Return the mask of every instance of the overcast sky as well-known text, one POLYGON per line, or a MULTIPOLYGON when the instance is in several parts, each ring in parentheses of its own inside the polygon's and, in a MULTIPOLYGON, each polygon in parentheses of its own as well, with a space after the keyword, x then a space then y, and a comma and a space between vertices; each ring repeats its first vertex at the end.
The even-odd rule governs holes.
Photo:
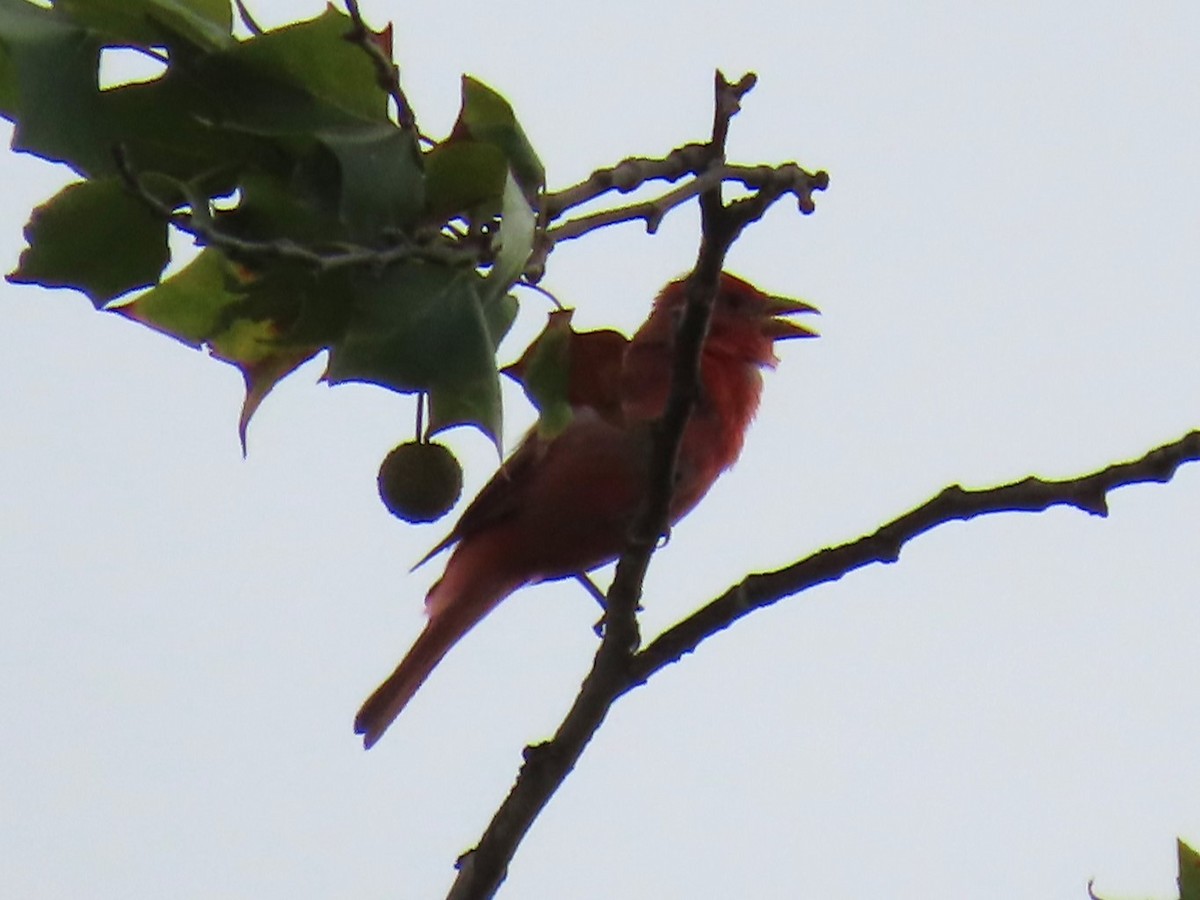
MULTIPOLYGON (((832 176, 811 218, 782 203, 734 248, 729 268, 774 292, 801 296, 822 307, 821 340, 785 345, 741 463, 675 533, 647 580, 645 629, 656 632, 740 578, 867 532, 952 483, 983 487, 1034 474, 1063 477, 1135 456, 1200 425, 1200 117, 1200 7, 1193 3, 746 3, 410 4, 363 1, 374 24, 394 18, 405 86, 426 132, 443 135, 456 115, 460 73, 471 73, 509 96, 557 188, 630 154, 657 155, 709 131, 712 69, 761 78, 731 130, 730 155, 742 163, 794 160, 832 176)), ((0 723, 0 895, 33 898, 438 898, 512 782, 524 744, 546 737, 568 706, 594 649, 594 604, 572 583, 528 589, 507 603, 457 647, 378 747, 365 754, 350 728, 358 703, 394 665, 422 625, 421 599, 440 566, 407 572, 444 531, 397 524, 374 495, 378 461, 411 431, 411 400, 371 387, 317 385, 314 362, 276 389, 252 423, 245 462, 235 434, 242 387, 237 371, 116 316, 97 315, 81 295, 0 284, 0 723)), ((1200 617, 1200 465, 1167 484, 1119 490, 1106 520, 1067 510, 956 523, 918 539, 894 565, 868 569, 750 617, 622 701, 520 850, 502 898, 1084 898, 1089 877, 1101 896, 1174 896, 1174 837, 1200 842, 1200 698, 1195 679, 1200 617)), ((696 215, 675 213, 652 238, 631 224, 558 248, 544 283, 577 308, 577 325, 634 329, 657 289, 694 262, 696 215)), ((27 213, 71 178, 63 168, 11 153, 1 162, 0 261, 14 266, 27 213)), ((463 429, 448 436, 476 489, 497 462, 485 438, 463 429)), ((257 0, 250 5, 267 24, 319 13, 324 3, 257 0)), ((546 303, 531 294, 506 360, 542 322, 546 303)), ((514 391, 506 436, 510 447, 531 418, 514 391)))

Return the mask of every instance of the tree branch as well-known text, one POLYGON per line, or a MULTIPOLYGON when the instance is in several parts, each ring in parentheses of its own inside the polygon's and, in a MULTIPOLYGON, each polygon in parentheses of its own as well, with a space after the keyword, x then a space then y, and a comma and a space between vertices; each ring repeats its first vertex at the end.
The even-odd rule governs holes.
MULTIPOLYGON (((389 94, 395 104, 397 124, 400 128, 418 133, 414 113, 400 84, 398 67, 376 40, 376 34, 367 27, 361 13, 357 0, 345 0, 347 12, 353 23, 353 28, 346 38, 353 43, 362 48, 369 58, 376 71, 377 80, 381 88, 389 94)), ((387 41, 390 46, 391 25, 390 24, 379 34, 387 36, 387 41)))
POLYGON ((549 221, 558 218, 567 210, 593 201, 612 189, 626 194, 652 181, 663 180, 674 182, 688 175, 694 175, 703 171, 708 161, 708 143, 689 143, 675 149, 662 158, 630 157, 613 166, 598 169, 582 182, 560 191, 548 193, 542 198, 542 207, 549 221))
POLYGON ((671 190, 657 198, 584 215, 547 230, 546 237, 550 246, 565 240, 577 238, 594 230, 623 222, 641 220, 645 221, 647 233, 654 234, 666 213, 691 199, 721 180, 724 174, 721 169, 700 175, 694 180, 671 190))
MULTIPOLYGON (((482 856, 486 839, 498 822, 507 827, 515 798, 525 791, 534 791, 541 804, 524 807, 524 830, 568 773, 616 698, 645 683, 655 673, 695 650, 702 642, 752 612, 873 563, 895 563, 906 543, 943 524, 1001 512, 1040 512, 1059 505, 1071 506, 1093 515, 1108 515, 1107 494, 1117 488, 1138 483, 1168 483, 1183 463, 1200 461, 1200 433, 1199 429, 1128 462, 1118 463, 1079 477, 1049 481, 1032 476, 997 488, 970 490, 953 484, 922 504, 856 541, 825 549, 780 570, 751 575, 658 637, 649 646, 627 658, 623 668, 600 667, 604 644, 576 702, 552 741, 528 749, 518 780, 479 847, 462 858, 460 874, 448 898, 464 900, 491 896, 502 881, 509 854, 498 869, 491 869, 495 862, 482 856)), ((617 591, 615 584, 608 597, 611 607, 617 591)), ((523 829, 510 847, 514 851, 523 829)), ((639 544, 630 552, 645 552, 639 544)))
POLYGON ((667 213, 722 182, 740 183, 749 190, 776 194, 769 203, 785 192, 796 196, 799 210, 806 215, 814 211, 812 192, 828 188, 828 176, 824 171, 808 172, 793 161, 777 165, 740 166, 736 165, 714 166, 709 144, 690 143, 677 148, 663 158, 631 157, 612 167, 597 170, 585 181, 564 190, 548 194, 542 198, 541 225, 525 270, 526 279, 533 284, 540 278, 550 253, 559 242, 580 237, 595 230, 624 222, 644 220, 647 232, 653 234, 667 213), (656 180, 676 181, 690 175, 694 178, 656 198, 586 214, 552 226, 550 222, 564 216, 569 210, 592 201, 611 190, 628 193, 656 180))
POLYGON ((707 170, 691 181, 653 199, 584 215, 548 229, 546 235, 551 244, 580 237, 592 231, 617 223, 641 220, 645 222, 647 233, 654 233, 667 213, 694 197, 723 182, 735 182, 755 191, 776 191, 795 194, 800 211, 807 214, 814 210, 811 192, 827 188, 828 178, 825 172, 809 173, 793 162, 777 166, 726 166, 707 170))
POLYGON ((896 562, 903 547, 922 534, 949 522, 1004 512, 1041 512, 1055 506, 1071 506, 1095 516, 1108 516, 1107 495, 1116 488, 1146 482, 1167 483, 1183 463, 1200 461, 1200 429, 1152 450, 1135 460, 1114 464, 1085 475, 1061 480, 1044 480, 1031 476, 1016 482, 988 489, 970 490, 953 484, 919 506, 855 541, 822 550, 780 570, 752 575, 671 628, 636 655, 631 666, 629 689, 643 683, 654 673, 696 649, 699 644, 747 614, 824 583, 834 581, 868 564, 896 562))
POLYGON ((659 538, 667 529, 678 453, 683 431, 698 396, 699 358, 726 253, 743 228, 789 189, 783 185, 760 190, 761 202, 751 204, 742 199, 726 207, 720 199, 728 121, 738 111, 740 99, 755 83, 751 74, 732 85, 718 71, 712 140, 705 148, 706 164, 699 177, 711 169, 717 172, 701 189, 702 237, 697 263, 688 281, 688 302, 676 335, 671 388, 665 412, 656 425, 650 464, 650 488, 634 521, 607 597, 604 636, 577 698, 553 737, 548 742, 527 748, 525 760, 514 785, 474 849, 459 857, 459 874, 448 896, 452 900, 476 900, 493 896, 505 877, 508 864, 525 834, 571 770, 617 698, 629 689, 640 638, 636 614, 645 574, 659 538))
POLYGON ((646 570, 660 535, 665 531, 679 443, 697 393, 700 352, 725 255, 742 230, 785 194, 796 194, 802 207, 808 195, 786 179, 764 183, 759 172, 744 172, 759 185, 753 195, 725 204, 720 195, 725 173, 722 141, 738 101, 753 82, 728 83, 718 74, 717 102, 709 171, 719 171, 699 193, 702 212, 702 241, 697 263, 688 283, 688 303, 678 331, 670 397, 656 431, 651 464, 651 486, 620 561, 607 598, 606 625, 598 653, 576 699, 551 741, 528 748, 517 780, 476 847, 459 858, 459 874, 448 896, 453 900, 493 897, 521 840, 573 767, 617 699, 747 614, 872 563, 896 561, 904 544, 946 522, 999 512, 1038 512, 1057 505, 1070 505, 1095 515, 1107 515, 1107 492, 1127 484, 1168 481, 1183 462, 1200 461, 1200 430, 1128 462, 1115 464, 1081 477, 1049 481, 1033 477, 999 487, 975 491, 952 485, 922 505, 856 541, 826 549, 777 571, 751 575, 641 649, 636 611, 646 570))

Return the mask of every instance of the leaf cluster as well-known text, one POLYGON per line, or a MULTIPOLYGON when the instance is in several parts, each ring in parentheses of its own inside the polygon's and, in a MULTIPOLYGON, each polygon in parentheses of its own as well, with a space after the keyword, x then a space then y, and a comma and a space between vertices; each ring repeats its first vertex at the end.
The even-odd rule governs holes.
POLYGON ((475 79, 463 78, 461 113, 449 137, 435 143, 420 135, 391 67, 391 31, 371 32, 358 17, 329 7, 317 18, 237 38, 229 0, 58 0, 49 8, 23 0, 0 0, 0 114, 14 122, 13 148, 69 166, 80 178, 34 211, 24 233, 29 243, 9 281, 80 290, 99 309, 111 310, 209 352, 241 369, 247 388, 240 433, 263 398, 279 380, 322 351, 328 351, 329 382, 363 381, 429 396, 429 431, 470 423, 498 441, 502 421, 495 349, 516 315, 516 300, 508 293, 533 250, 536 199, 545 181, 541 164, 505 99, 475 79), (156 61, 162 71, 152 79, 102 88, 101 59, 108 48, 132 49, 156 61), (174 225, 203 248, 197 257, 169 271, 168 230, 174 225))

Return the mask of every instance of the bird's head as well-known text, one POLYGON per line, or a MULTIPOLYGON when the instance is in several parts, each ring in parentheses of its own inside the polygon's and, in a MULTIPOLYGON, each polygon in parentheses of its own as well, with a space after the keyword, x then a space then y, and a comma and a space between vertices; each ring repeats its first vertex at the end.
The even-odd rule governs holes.
MULTIPOLYGON (((809 327, 784 317, 800 313, 819 313, 815 307, 802 301, 766 294, 744 280, 725 271, 720 275, 704 352, 733 357, 742 361, 772 366, 778 361, 773 351, 774 341, 818 336, 809 327)), ((656 300, 651 322, 664 333, 654 336, 669 341, 677 327, 687 303, 687 277, 669 283, 656 300)))

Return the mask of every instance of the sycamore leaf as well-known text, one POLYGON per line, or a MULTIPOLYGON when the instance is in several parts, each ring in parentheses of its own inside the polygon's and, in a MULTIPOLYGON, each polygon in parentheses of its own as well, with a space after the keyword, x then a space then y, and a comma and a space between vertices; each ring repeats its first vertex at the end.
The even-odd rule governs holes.
POLYGON ((220 332, 221 323, 229 317, 229 313, 244 297, 232 289, 228 265, 218 251, 209 248, 204 250, 187 266, 152 289, 128 303, 112 307, 112 311, 175 338, 197 349, 220 332))
POLYGON ((253 307, 252 294, 262 286, 244 282, 217 251, 207 248, 188 266, 150 291, 112 311, 169 335, 197 349, 207 345, 215 357, 236 366, 243 374, 247 391, 237 429, 245 452, 246 429, 253 414, 274 385, 320 351, 320 346, 283 343, 279 340, 280 324, 272 319, 248 316, 253 307))
POLYGON ((532 251, 535 235, 536 217, 510 170, 506 179, 502 202, 502 208, 497 236, 498 248, 493 266, 488 274, 484 289, 485 298, 504 295, 522 273, 532 251))
POLYGON ((334 241, 342 237, 342 227, 336 212, 334 199, 327 196, 328 190, 318 191, 318 183, 323 180, 326 186, 335 174, 327 168, 321 177, 312 172, 311 185, 307 172, 304 178, 298 178, 295 173, 282 174, 257 171, 242 172, 238 177, 238 203, 231 208, 218 210, 213 216, 217 226, 223 233, 250 241, 266 241, 286 239, 301 243, 334 241))
POLYGON ((120 144, 133 171, 161 173, 190 184, 210 197, 228 193, 236 183, 235 173, 250 166, 266 168, 280 159, 279 146, 261 136, 234 129, 216 127, 213 117, 218 116, 208 90, 194 78, 172 68, 163 76, 152 81, 130 83, 104 91, 100 99, 100 108, 110 125, 101 172, 113 172, 112 144, 120 144))
POLYGON ((393 235, 412 225, 424 211, 424 181, 414 135, 391 126, 357 123, 349 128, 319 132, 311 138, 295 137, 288 142, 294 155, 290 165, 278 164, 271 172, 257 167, 237 175, 240 193, 236 207, 220 209, 214 217, 223 231, 249 240, 270 241, 286 238, 299 242, 329 245, 343 241, 378 247, 390 245, 393 235))
POLYGON ((244 457, 247 451, 247 431, 250 420, 263 400, 275 385, 318 352, 317 347, 282 351, 254 362, 237 364, 243 375, 246 388, 246 393, 238 424, 238 433, 244 457))
POLYGON ((505 98, 481 82, 468 76, 462 76, 462 105, 459 117, 451 135, 451 141, 469 138, 496 146, 504 152, 515 176, 527 199, 533 199, 545 183, 545 173, 541 162, 517 120, 511 106, 505 98))
POLYGON ((128 303, 113 307, 112 311, 173 337, 197 349, 208 345, 215 357, 239 365, 255 364, 281 351, 277 337, 281 330, 279 322, 253 307, 253 282, 248 286, 240 283, 236 273, 220 253, 210 248, 205 250, 184 269, 128 303))
POLYGON ((318 17, 275 29, 200 60, 199 77, 206 78, 228 104, 227 114, 241 126, 282 131, 303 131, 356 121, 387 123, 388 95, 378 83, 375 70, 365 51, 345 39, 352 26, 349 17, 330 6, 318 17), (282 109, 272 108, 278 102, 284 105, 282 109))
POLYGON ((544 183, 544 171, 506 99, 481 83, 464 75, 462 83, 462 108, 450 137, 427 154, 427 194, 430 213, 439 216, 462 214, 477 216, 486 223, 495 218, 495 258, 484 288, 485 299, 503 296, 521 274, 532 251, 536 229, 536 217, 531 204, 544 183))
POLYGON ((424 177, 415 134, 386 124, 319 132, 318 138, 336 159, 340 177, 338 212, 351 237, 357 239, 377 238, 380 233, 410 225, 423 210, 425 204, 424 177))
POLYGON ((400 392, 428 391, 430 398, 430 433, 460 424, 475 424, 498 444, 502 425, 500 393, 494 355, 493 329, 479 292, 480 277, 472 271, 414 262, 391 267, 375 276, 364 274, 357 279, 353 313, 344 338, 331 348, 327 378, 332 383, 355 381, 375 383, 400 392))
POLYGON ((504 296, 483 300, 482 305, 484 318, 492 344, 493 353, 497 348, 510 329, 516 317, 519 305, 517 299, 511 295, 504 296))
POLYGON ((539 411, 538 428, 543 437, 551 438, 562 432, 572 421, 572 412, 568 397, 570 368, 570 343, 572 331, 570 325, 574 311, 570 309, 558 309, 549 313, 546 326, 518 361, 501 370, 521 384, 530 400, 539 411))
MULTIPOLYGON (((204 39, 212 41, 212 46, 222 46, 232 41, 233 9, 229 0, 146 0, 148 16, 162 22, 177 32, 188 36, 198 44, 202 44, 204 39)), ((122 4, 125 0, 113 0, 122 4)))
POLYGON ((288 356, 304 350, 310 356, 342 335, 348 314, 342 311, 351 303, 341 272, 324 277, 287 267, 254 274, 228 261, 220 252, 208 247, 184 269, 130 302, 111 310, 197 348, 208 345, 214 356, 243 368, 277 356, 288 356))
POLYGON ((11 121, 15 118, 19 100, 19 90, 16 66, 16 61, 11 52, 8 45, 0 37, 0 116, 11 121))
POLYGON ((21 255, 17 269, 7 277, 10 282, 73 288, 84 292, 98 309, 125 292, 156 283, 169 259, 166 222, 147 207, 143 201, 129 193, 118 179, 110 178, 70 184, 49 201, 35 209, 24 233, 30 245, 21 255))
POLYGON ((55 7, 79 23, 102 34, 107 42, 148 47, 158 45, 173 46, 181 36, 195 46, 206 49, 215 49, 232 43, 232 8, 228 0, 56 0, 55 7))
POLYGON ((424 155, 427 205, 431 216, 441 219, 456 214, 465 213, 483 204, 495 205, 502 196, 509 174, 507 157, 499 147, 486 142, 469 140, 452 140, 438 144, 424 155))
POLYGON ((1178 881, 1180 892, 1180 900, 1200 900, 1200 854, 1181 840, 1177 840, 1178 863, 1179 871, 1178 881))
POLYGON ((162 78, 101 91, 98 86, 99 52, 104 36, 71 21, 67 15, 19 0, 0 0, 0 112, 15 122, 13 149, 66 163, 82 174, 96 177, 114 173, 113 146, 123 145, 139 171, 158 171, 186 180, 219 165, 232 167, 251 142, 245 135, 229 133, 213 127, 212 92, 191 73, 183 78, 172 64, 162 78))
MULTIPOLYGON (((363 51, 344 40, 349 18, 330 9, 319 18, 284 27, 213 52, 193 54, 184 66, 173 59, 162 77, 146 82, 126 84, 96 94, 96 62, 81 67, 80 82, 91 86, 82 96, 108 128, 90 130, 71 149, 73 155, 59 154, 81 170, 93 174, 113 171, 111 146, 121 143, 136 172, 160 171, 186 181, 215 180, 211 196, 232 188, 231 173, 248 170, 276 170, 312 152, 315 131, 328 131, 326 145, 381 143, 380 128, 399 133, 387 120, 387 95, 374 80, 374 72, 363 51)), ((54 67, 59 48, 38 55, 36 62, 54 67)), ((19 129, 25 111, 16 110, 19 129)), ((3 37, 3 20, 0 16, 0 41, 3 37)), ((24 0, 0 0, 2 5, 24 0)), ((37 145, 30 150, 46 155, 37 145)))
POLYGON ((546 437, 556 436, 570 424, 575 411, 588 407, 616 424, 622 421, 620 389, 621 370, 628 339, 617 331, 606 329, 576 333, 571 326, 573 310, 565 309, 550 312, 546 326, 517 362, 502 371, 518 381, 539 411, 539 432, 546 437))
POLYGON ((107 171, 111 166, 111 143, 107 124, 101 114, 97 78, 100 42, 94 35, 52 10, 36 6, 24 0, 0 0, 0 44, 4 52, 4 115, 16 122, 12 145, 15 151, 33 153, 53 161, 65 162, 82 174, 107 171))

